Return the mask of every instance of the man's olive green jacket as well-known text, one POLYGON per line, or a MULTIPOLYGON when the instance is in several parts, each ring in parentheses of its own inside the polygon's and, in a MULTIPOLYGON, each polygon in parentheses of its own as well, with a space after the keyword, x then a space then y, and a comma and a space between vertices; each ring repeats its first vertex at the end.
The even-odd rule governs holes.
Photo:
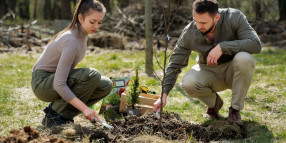
POLYGON ((215 28, 214 42, 211 42, 197 29, 195 20, 193 21, 185 27, 180 37, 179 38, 174 51, 171 57, 166 71, 167 75, 164 83, 165 85, 164 92, 168 94, 173 87, 182 68, 187 66, 190 54, 193 51, 198 53, 197 64, 206 64, 206 59, 210 51, 219 43, 223 53, 218 60, 218 65, 229 61, 233 59, 234 55, 240 52, 247 52, 251 54, 260 53, 261 49, 261 43, 257 34, 248 22, 246 18, 243 13, 235 9, 229 8, 227 9, 219 9, 220 18, 215 28))

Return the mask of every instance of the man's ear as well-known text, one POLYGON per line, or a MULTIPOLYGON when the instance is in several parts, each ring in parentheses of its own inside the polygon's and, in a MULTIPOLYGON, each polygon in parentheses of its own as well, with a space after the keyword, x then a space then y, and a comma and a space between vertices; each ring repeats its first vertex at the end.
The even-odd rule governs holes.
POLYGON ((215 20, 218 22, 220 18, 220 14, 218 14, 215 16, 215 20))
POLYGON ((79 14, 78 17, 79 22, 82 23, 83 21, 83 15, 81 14, 79 14))

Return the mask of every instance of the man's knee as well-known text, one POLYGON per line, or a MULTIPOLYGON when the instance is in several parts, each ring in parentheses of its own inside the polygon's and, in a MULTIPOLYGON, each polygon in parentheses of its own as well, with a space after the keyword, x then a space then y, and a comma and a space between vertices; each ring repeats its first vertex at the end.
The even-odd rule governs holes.
POLYGON ((245 68, 249 70, 250 69, 254 69, 255 65, 255 61, 253 57, 251 56, 252 55, 246 52, 240 52, 236 54, 233 60, 235 68, 237 68, 241 69, 245 68))
POLYGON ((182 81, 182 86, 185 91, 186 91, 189 96, 193 97, 197 97, 197 94, 196 94, 200 89, 200 85, 199 81, 197 81, 195 77, 185 76, 182 81))

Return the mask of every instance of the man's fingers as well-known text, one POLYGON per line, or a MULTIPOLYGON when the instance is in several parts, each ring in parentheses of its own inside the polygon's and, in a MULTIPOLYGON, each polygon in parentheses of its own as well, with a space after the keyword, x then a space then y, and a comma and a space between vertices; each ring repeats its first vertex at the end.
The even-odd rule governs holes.
POLYGON ((207 65, 212 66, 217 65, 217 59, 209 55, 207 58, 207 65))
POLYGON ((162 101, 158 100, 153 104, 154 106, 154 112, 156 112, 160 106, 161 102, 162 101))
POLYGON ((212 58, 212 59, 211 63, 213 67, 215 64, 215 58, 212 58))
POLYGON ((217 63, 217 59, 214 60, 214 65, 215 65, 219 64, 217 63))
POLYGON ((211 61, 211 57, 209 55, 207 58, 207 65, 210 65, 211 64, 210 59, 211 61))

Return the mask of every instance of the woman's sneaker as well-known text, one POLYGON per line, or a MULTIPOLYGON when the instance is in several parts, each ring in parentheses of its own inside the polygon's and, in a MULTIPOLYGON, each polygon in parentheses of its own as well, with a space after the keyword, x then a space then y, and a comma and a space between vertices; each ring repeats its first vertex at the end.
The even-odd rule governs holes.
POLYGON ((43 125, 49 128, 54 126, 58 126, 72 122, 73 123, 74 121, 61 116, 62 115, 60 115, 55 111, 51 108, 52 104, 52 103, 50 104, 46 107, 45 108, 43 111, 46 113, 44 119, 43 117, 42 123, 43 125))

